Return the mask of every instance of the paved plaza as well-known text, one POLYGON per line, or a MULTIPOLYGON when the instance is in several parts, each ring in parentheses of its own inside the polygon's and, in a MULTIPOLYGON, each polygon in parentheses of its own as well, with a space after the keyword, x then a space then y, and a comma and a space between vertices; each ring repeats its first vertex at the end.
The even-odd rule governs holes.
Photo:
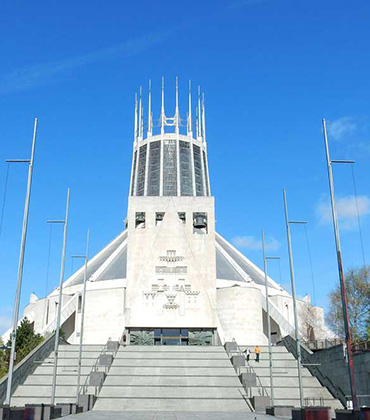
POLYGON ((274 417, 263 414, 253 413, 243 413, 235 412, 231 413, 217 412, 143 412, 128 412, 106 411, 91 411, 89 412, 67 416, 66 419, 71 420, 98 420, 102 419, 107 420, 266 420, 274 418, 278 420, 278 417, 274 417))

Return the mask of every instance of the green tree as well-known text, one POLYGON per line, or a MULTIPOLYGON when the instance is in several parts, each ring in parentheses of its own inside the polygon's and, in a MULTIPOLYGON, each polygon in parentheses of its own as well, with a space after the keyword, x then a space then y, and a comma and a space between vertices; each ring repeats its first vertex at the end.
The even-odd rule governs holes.
POLYGON ((0 339, 0 378, 1 378, 7 373, 8 369, 8 361, 6 351, 4 347, 4 344, 1 338, 0 339))
MULTIPOLYGON (((347 295, 349 321, 351 330, 351 338, 353 342, 363 340, 368 338, 370 324, 369 323, 370 299, 370 266, 366 266, 359 268, 349 268, 345 274, 345 280, 347 295)), ((326 322, 331 329, 341 337, 344 337, 344 331, 342 307, 340 284, 338 284, 329 294, 329 309, 326 318, 326 322)))
MULTIPOLYGON (((39 334, 34 333, 33 324, 25 317, 17 328, 16 339, 16 357, 15 364, 19 363, 26 356, 36 347, 43 341, 43 337, 39 334)), ((7 352, 7 359, 9 360, 10 354, 9 356, 10 350, 12 337, 11 336, 7 344, 8 349, 7 352)))

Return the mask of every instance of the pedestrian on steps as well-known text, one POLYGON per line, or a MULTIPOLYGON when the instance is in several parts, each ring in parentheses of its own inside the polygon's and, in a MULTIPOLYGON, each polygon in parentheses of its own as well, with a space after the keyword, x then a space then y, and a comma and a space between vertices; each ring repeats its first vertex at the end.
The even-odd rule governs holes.
POLYGON ((259 361, 261 350, 259 346, 257 344, 254 350, 255 354, 255 362, 258 362, 259 364, 259 361))
POLYGON ((249 363, 250 357, 250 355, 251 353, 249 348, 246 348, 244 351, 245 356, 247 363, 249 363))

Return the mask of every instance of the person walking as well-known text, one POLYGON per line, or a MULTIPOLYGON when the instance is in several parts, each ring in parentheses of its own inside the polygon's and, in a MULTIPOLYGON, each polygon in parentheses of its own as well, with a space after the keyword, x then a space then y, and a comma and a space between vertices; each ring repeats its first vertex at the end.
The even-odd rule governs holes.
POLYGON ((258 362, 259 364, 259 361, 261 350, 259 346, 257 344, 254 350, 255 354, 255 362, 258 362))
POLYGON ((250 357, 250 355, 251 353, 249 348, 246 348, 244 351, 245 356, 247 363, 249 363, 250 357))

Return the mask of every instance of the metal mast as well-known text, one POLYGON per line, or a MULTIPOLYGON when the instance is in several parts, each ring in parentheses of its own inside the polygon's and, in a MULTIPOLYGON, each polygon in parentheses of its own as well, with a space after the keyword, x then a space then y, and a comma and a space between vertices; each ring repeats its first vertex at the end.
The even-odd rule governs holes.
POLYGON ((333 223, 335 238, 338 268, 341 293, 343 316, 345 336, 348 358, 348 369, 353 407, 355 409, 358 407, 357 398, 355 378, 354 372, 352 352, 352 347, 348 314, 347 296, 343 270, 340 240, 336 209, 335 205, 334 184, 332 170, 332 163, 354 163, 353 161, 335 160, 330 160, 329 150, 325 119, 322 119, 324 139, 325 145, 328 174, 330 193, 333 223))
POLYGON ((268 284, 267 265, 267 258, 265 252, 265 241, 264 232, 262 229, 262 240, 263 260, 264 266, 265 284, 266 304, 267 326, 268 341, 269 357, 269 368, 270 376, 271 396, 270 394, 271 400, 271 405, 274 406, 274 396, 273 373, 272 354, 271 331, 271 326, 269 310, 268 284))
POLYGON ((89 250, 90 232, 91 231, 87 230, 86 253, 84 256, 73 256, 79 258, 85 258, 84 279, 81 310, 80 336, 79 345, 78 368, 77 380, 76 399, 77 406, 79 402, 79 392, 81 375, 82 355, 83 338, 84 326, 84 318, 85 312, 86 296, 87 276, 88 254, 89 250))
MULTIPOLYGON (((288 210, 287 206, 286 193, 285 189, 283 189, 283 193, 285 214, 287 237, 289 257, 291 283, 293 303, 294 314, 295 334, 297 357, 298 376, 299 384, 300 404, 302 408, 304 405, 304 400, 303 387, 301 367, 301 349, 299 333, 299 328, 297 307, 295 285, 294 273, 293 258, 291 242, 290 226, 290 222, 288 216, 288 210)), ((291 222, 294 223, 307 223, 305 222, 291 222)))
POLYGON ((38 119, 35 117, 31 153, 31 157, 28 161, 24 159, 20 160, 6 160, 9 162, 26 162, 29 164, 28 171, 28 177, 24 212, 22 230, 20 253, 19 259, 16 294, 13 315, 13 319, 11 339, 12 343, 11 348, 6 396, 5 403, 10 406, 13 375, 14 363, 16 356, 16 335, 19 316, 19 311, 23 273, 25 251, 28 223, 30 201, 32 181, 35 148, 37 128, 38 119))
POLYGON ((56 329, 55 334, 54 357, 53 375, 52 386, 51 401, 51 405, 55 405, 56 379, 57 375, 58 357, 59 339, 60 333, 61 313, 63 293, 63 284, 65 264, 65 254, 66 248, 67 234, 69 211, 70 188, 69 187, 67 193, 66 210, 65 219, 60 221, 49 221, 52 223, 64 223, 63 239, 63 243, 61 263, 60 277, 59 288, 59 296, 56 329))

